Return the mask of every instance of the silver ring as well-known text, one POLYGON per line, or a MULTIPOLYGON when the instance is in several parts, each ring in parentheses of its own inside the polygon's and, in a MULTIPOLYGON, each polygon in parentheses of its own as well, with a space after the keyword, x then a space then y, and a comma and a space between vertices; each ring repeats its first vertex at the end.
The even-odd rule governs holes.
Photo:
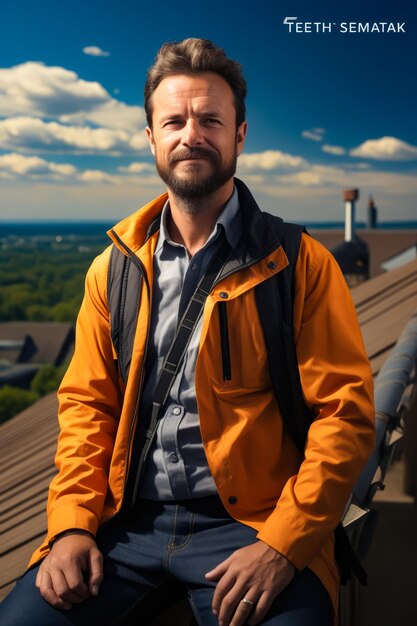
POLYGON ((246 605, 250 605, 248 606, 252 607, 254 606, 254 602, 253 602, 246 598, 243 598, 240 602, 246 605))

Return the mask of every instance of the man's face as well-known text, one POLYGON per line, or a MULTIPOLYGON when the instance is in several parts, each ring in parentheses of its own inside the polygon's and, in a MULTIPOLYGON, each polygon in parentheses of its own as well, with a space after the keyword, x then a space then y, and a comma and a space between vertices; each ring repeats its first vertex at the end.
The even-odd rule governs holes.
POLYGON ((236 160, 243 148, 247 126, 245 121, 236 129, 236 113, 233 93, 227 82, 220 75, 210 72, 193 75, 177 74, 163 79, 152 95, 153 113, 153 129, 146 128, 151 150, 155 157, 158 172, 162 179, 173 192, 185 199, 197 198, 214 192, 232 178, 236 169, 236 160))

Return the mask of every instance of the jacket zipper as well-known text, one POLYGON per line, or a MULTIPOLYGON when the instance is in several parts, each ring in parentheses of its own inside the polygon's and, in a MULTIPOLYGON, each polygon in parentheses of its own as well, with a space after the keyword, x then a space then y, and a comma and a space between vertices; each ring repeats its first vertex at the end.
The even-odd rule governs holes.
MULTIPOLYGON (((124 265, 122 277, 122 298, 120 304, 120 309, 119 319, 122 320, 124 319, 124 315, 126 300, 126 295, 127 283, 129 272, 129 264, 127 261, 131 259, 128 257, 124 265)), ((123 353, 124 355, 123 349, 120 349, 119 360, 119 372, 124 381, 123 371, 124 373, 123 353)), ((123 324, 119 324, 119 338, 120 346, 123 346, 123 339, 124 331, 123 324)))
POLYGON ((218 304, 220 331, 221 347, 222 357, 223 379, 225 381, 231 381, 231 363, 230 348, 228 326, 227 309, 226 302, 219 302, 218 304))
MULTIPOLYGON (((231 359, 229 333, 228 329, 227 302, 222 301, 218 302, 219 308, 219 314, 220 334, 222 358, 223 380, 225 381, 230 381, 232 377, 231 366, 231 359)), ((271 250, 259 257, 248 262, 234 269, 219 277, 214 283, 213 287, 217 285, 221 280, 258 262, 270 254, 275 248, 271 248, 271 250)))

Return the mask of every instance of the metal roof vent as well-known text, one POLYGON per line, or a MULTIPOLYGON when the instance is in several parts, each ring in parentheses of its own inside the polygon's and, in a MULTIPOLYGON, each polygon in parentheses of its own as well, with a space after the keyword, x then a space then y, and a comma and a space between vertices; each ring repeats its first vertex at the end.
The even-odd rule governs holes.
POLYGON ((345 207, 345 241, 337 246, 331 251, 338 262, 349 286, 353 287, 369 278, 369 253, 367 244, 356 235, 355 228, 355 203, 359 197, 359 189, 348 189, 343 192, 345 207))

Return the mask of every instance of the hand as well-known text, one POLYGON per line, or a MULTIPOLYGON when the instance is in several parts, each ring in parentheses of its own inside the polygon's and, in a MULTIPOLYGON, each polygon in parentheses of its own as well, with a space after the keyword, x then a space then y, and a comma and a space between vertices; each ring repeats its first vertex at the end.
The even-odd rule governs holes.
POLYGON ((257 542, 233 552, 228 558, 206 574, 206 578, 219 581, 214 594, 212 606, 213 613, 218 615, 219 626, 238 626, 244 623, 250 614, 248 624, 253 625, 258 623, 264 618, 277 595, 282 592, 292 579, 295 573, 295 567, 281 554, 262 541, 257 542), (242 603, 243 598, 250 600, 254 605, 242 603))
POLYGON ((50 552, 45 558, 39 569, 36 580, 36 585, 44 599, 55 608, 65 610, 72 608, 72 604, 79 603, 92 595, 97 595, 103 575, 102 569, 102 556, 93 537, 86 533, 75 531, 57 538, 50 552))

